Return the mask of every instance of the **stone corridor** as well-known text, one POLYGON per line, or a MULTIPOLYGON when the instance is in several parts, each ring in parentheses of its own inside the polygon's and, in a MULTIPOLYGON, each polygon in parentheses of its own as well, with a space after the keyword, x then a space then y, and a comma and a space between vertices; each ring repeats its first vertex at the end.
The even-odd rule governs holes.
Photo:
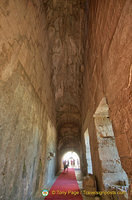
MULTIPOLYGON (((96 196, 95 199, 110 200, 121 200, 132 199, 132 0, 0 0, 0 200, 36 200, 43 199, 42 194, 42 190, 51 187, 56 176, 63 166, 63 156, 68 152, 74 152, 79 156, 82 189, 96 191, 109 191, 113 190, 126 192, 126 194, 116 196, 108 195, 96 196)), ((69 158, 71 163, 73 158, 69 158)))

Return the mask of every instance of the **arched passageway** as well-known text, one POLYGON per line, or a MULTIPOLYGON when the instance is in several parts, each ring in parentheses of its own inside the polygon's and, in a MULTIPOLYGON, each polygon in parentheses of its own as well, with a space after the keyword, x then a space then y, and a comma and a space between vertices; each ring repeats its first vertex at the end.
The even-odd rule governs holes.
POLYGON ((115 138, 113 129, 109 114, 109 108, 105 97, 104 97, 99 104, 94 115, 95 124, 96 128, 97 139, 98 143, 98 149, 99 155, 101 162, 102 170, 102 174, 103 184, 105 185, 105 189, 106 188, 111 185, 119 185, 123 183, 124 185, 128 187, 128 178, 126 174, 121 165, 121 163, 117 148, 115 138))
POLYGON ((69 168, 73 168, 80 169, 80 159, 78 155, 77 154, 77 153, 70 151, 66 153, 65 153, 62 158, 61 161, 61 166, 63 169, 63 165, 64 161, 69 162, 69 168))
MULTIPOLYGON (((125 184, 129 186, 129 199, 132 199, 132 63, 132 44, 131 40, 132 4, 132 0, 0 0, 0 200, 34 200, 42 199, 41 189, 50 187, 55 178, 56 174, 61 168, 63 155, 67 152, 71 151, 77 153, 80 161, 80 167, 82 174, 82 180, 92 177, 96 178, 97 191, 107 190, 106 185, 115 185, 123 190, 125 184)), ((70 164, 74 169, 74 159, 69 157, 70 164)), ((111 200, 109 195, 102 197, 106 200, 111 200)), ((79 165, 76 158, 75 167, 79 165)))

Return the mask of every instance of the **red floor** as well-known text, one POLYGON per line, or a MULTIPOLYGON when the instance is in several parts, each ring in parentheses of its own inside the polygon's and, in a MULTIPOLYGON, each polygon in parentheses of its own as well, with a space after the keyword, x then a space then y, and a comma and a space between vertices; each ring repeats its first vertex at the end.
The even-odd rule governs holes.
POLYGON ((80 191, 76 178, 75 174, 75 170, 73 169, 68 169, 68 172, 62 172, 55 182, 51 188, 49 192, 49 195, 44 199, 47 200, 83 200, 82 195, 81 197, 80 191))

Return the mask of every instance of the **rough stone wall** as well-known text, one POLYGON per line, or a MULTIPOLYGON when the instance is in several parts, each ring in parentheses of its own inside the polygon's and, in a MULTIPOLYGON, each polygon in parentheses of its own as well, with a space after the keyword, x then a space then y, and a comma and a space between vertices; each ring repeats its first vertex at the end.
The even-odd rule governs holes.
POLYGON ((115 0, 105 1, 94 0, 86 1, 86 18, 87 22, 85 28, 84 42, 85 50, 85 66, 83 95, 82 97, 83 101, 82 106, 82 122, 83 126, 82 131, 83 135, 87 127, 88 127, 92 149, 93 167, 95 175, 96 174, 98 182, 100 185, 100 189, 103 187, 101 182, 101 168, 100 161, 98 155, 98 148, 96 136, 95 126, 93 116, 102 98, 106 97, 107 101, 110 111, 110 117, 112 122, 117 146, 122 165, 122 166, 128 175, 129 179, 132 177, 132 136, 131 132, 132 128, 132 112, 131 114, 132 106, 132 84, 131 80, 132 76, 132 64, 131 66, 132 56, 131 54, 132 50, 132 46, 131 41, 132 37, 131 32, 132 28, 131 24, 132 18, 132 2, 129 0, 121 0, 113 1, 115 0))
POLYGON ((48 46, 49 40, 46 27, 45 6, 45 1, 32 0, 26 1, 28 0, 1 0, 0 3, 0 156, 0 161, 1 165, 0 170, 0 199, 25 200, 30 199, 37 194, 41 196, 41 191, 44 186, 48 184, 47 180, 53 179, 55 170, 55 158, 49 161, 47 159, 49 152, 55 152, 56 146, 56 133, 54 100, 52 91, 50 66, 48 58, 48 46))
POLYGON ((80 100, 82 86, 83 64, 83 60, 82 56, 83 52, 82 43, 83 22, 84 10, 84 0, 67 0, 69 1, 61 0, 48 0, 46 10, 47 22, 47 27, 50 40, 49 51, 49 60, 51 61, 52 71, 52 79, 54 87, 55 98, 56 108, 57 128, 58 134, 58 152, 62 151, 65 149, 71 150, 75 150, 80 148, 81 117, 80 112, 80 100))
POLYGON ((116 145, 115 140, 112 124, 109 118, 109 109, 105 99, 103 98, 96 111, 94 115, 95 125, 98 144, 99 157, 100 157, 102 169, 102 175, 103 181, 105 188, 109 187, 106 185, 118 184, 122 182, 123 183, 125 182, 126 185, 128 185, 128 179, 126 174, 122 168, 116 145))

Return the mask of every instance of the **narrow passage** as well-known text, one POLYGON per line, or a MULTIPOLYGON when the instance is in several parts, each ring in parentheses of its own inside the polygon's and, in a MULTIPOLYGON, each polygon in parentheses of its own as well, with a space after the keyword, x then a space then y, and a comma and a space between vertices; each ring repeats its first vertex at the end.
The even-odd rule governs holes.
POLYGON ((69 168, 71 169, 68 169, 68 173, 66 170, 66 172, 62 172, 57 179, 51 188, 49 192, 49 195, 44 199, 47 200, 52 200, 50 199, 55 200, 83 200, 82 195, 81 197, 81 192, 78 185, 75 174, 75 170, 73 168, 69 168))

